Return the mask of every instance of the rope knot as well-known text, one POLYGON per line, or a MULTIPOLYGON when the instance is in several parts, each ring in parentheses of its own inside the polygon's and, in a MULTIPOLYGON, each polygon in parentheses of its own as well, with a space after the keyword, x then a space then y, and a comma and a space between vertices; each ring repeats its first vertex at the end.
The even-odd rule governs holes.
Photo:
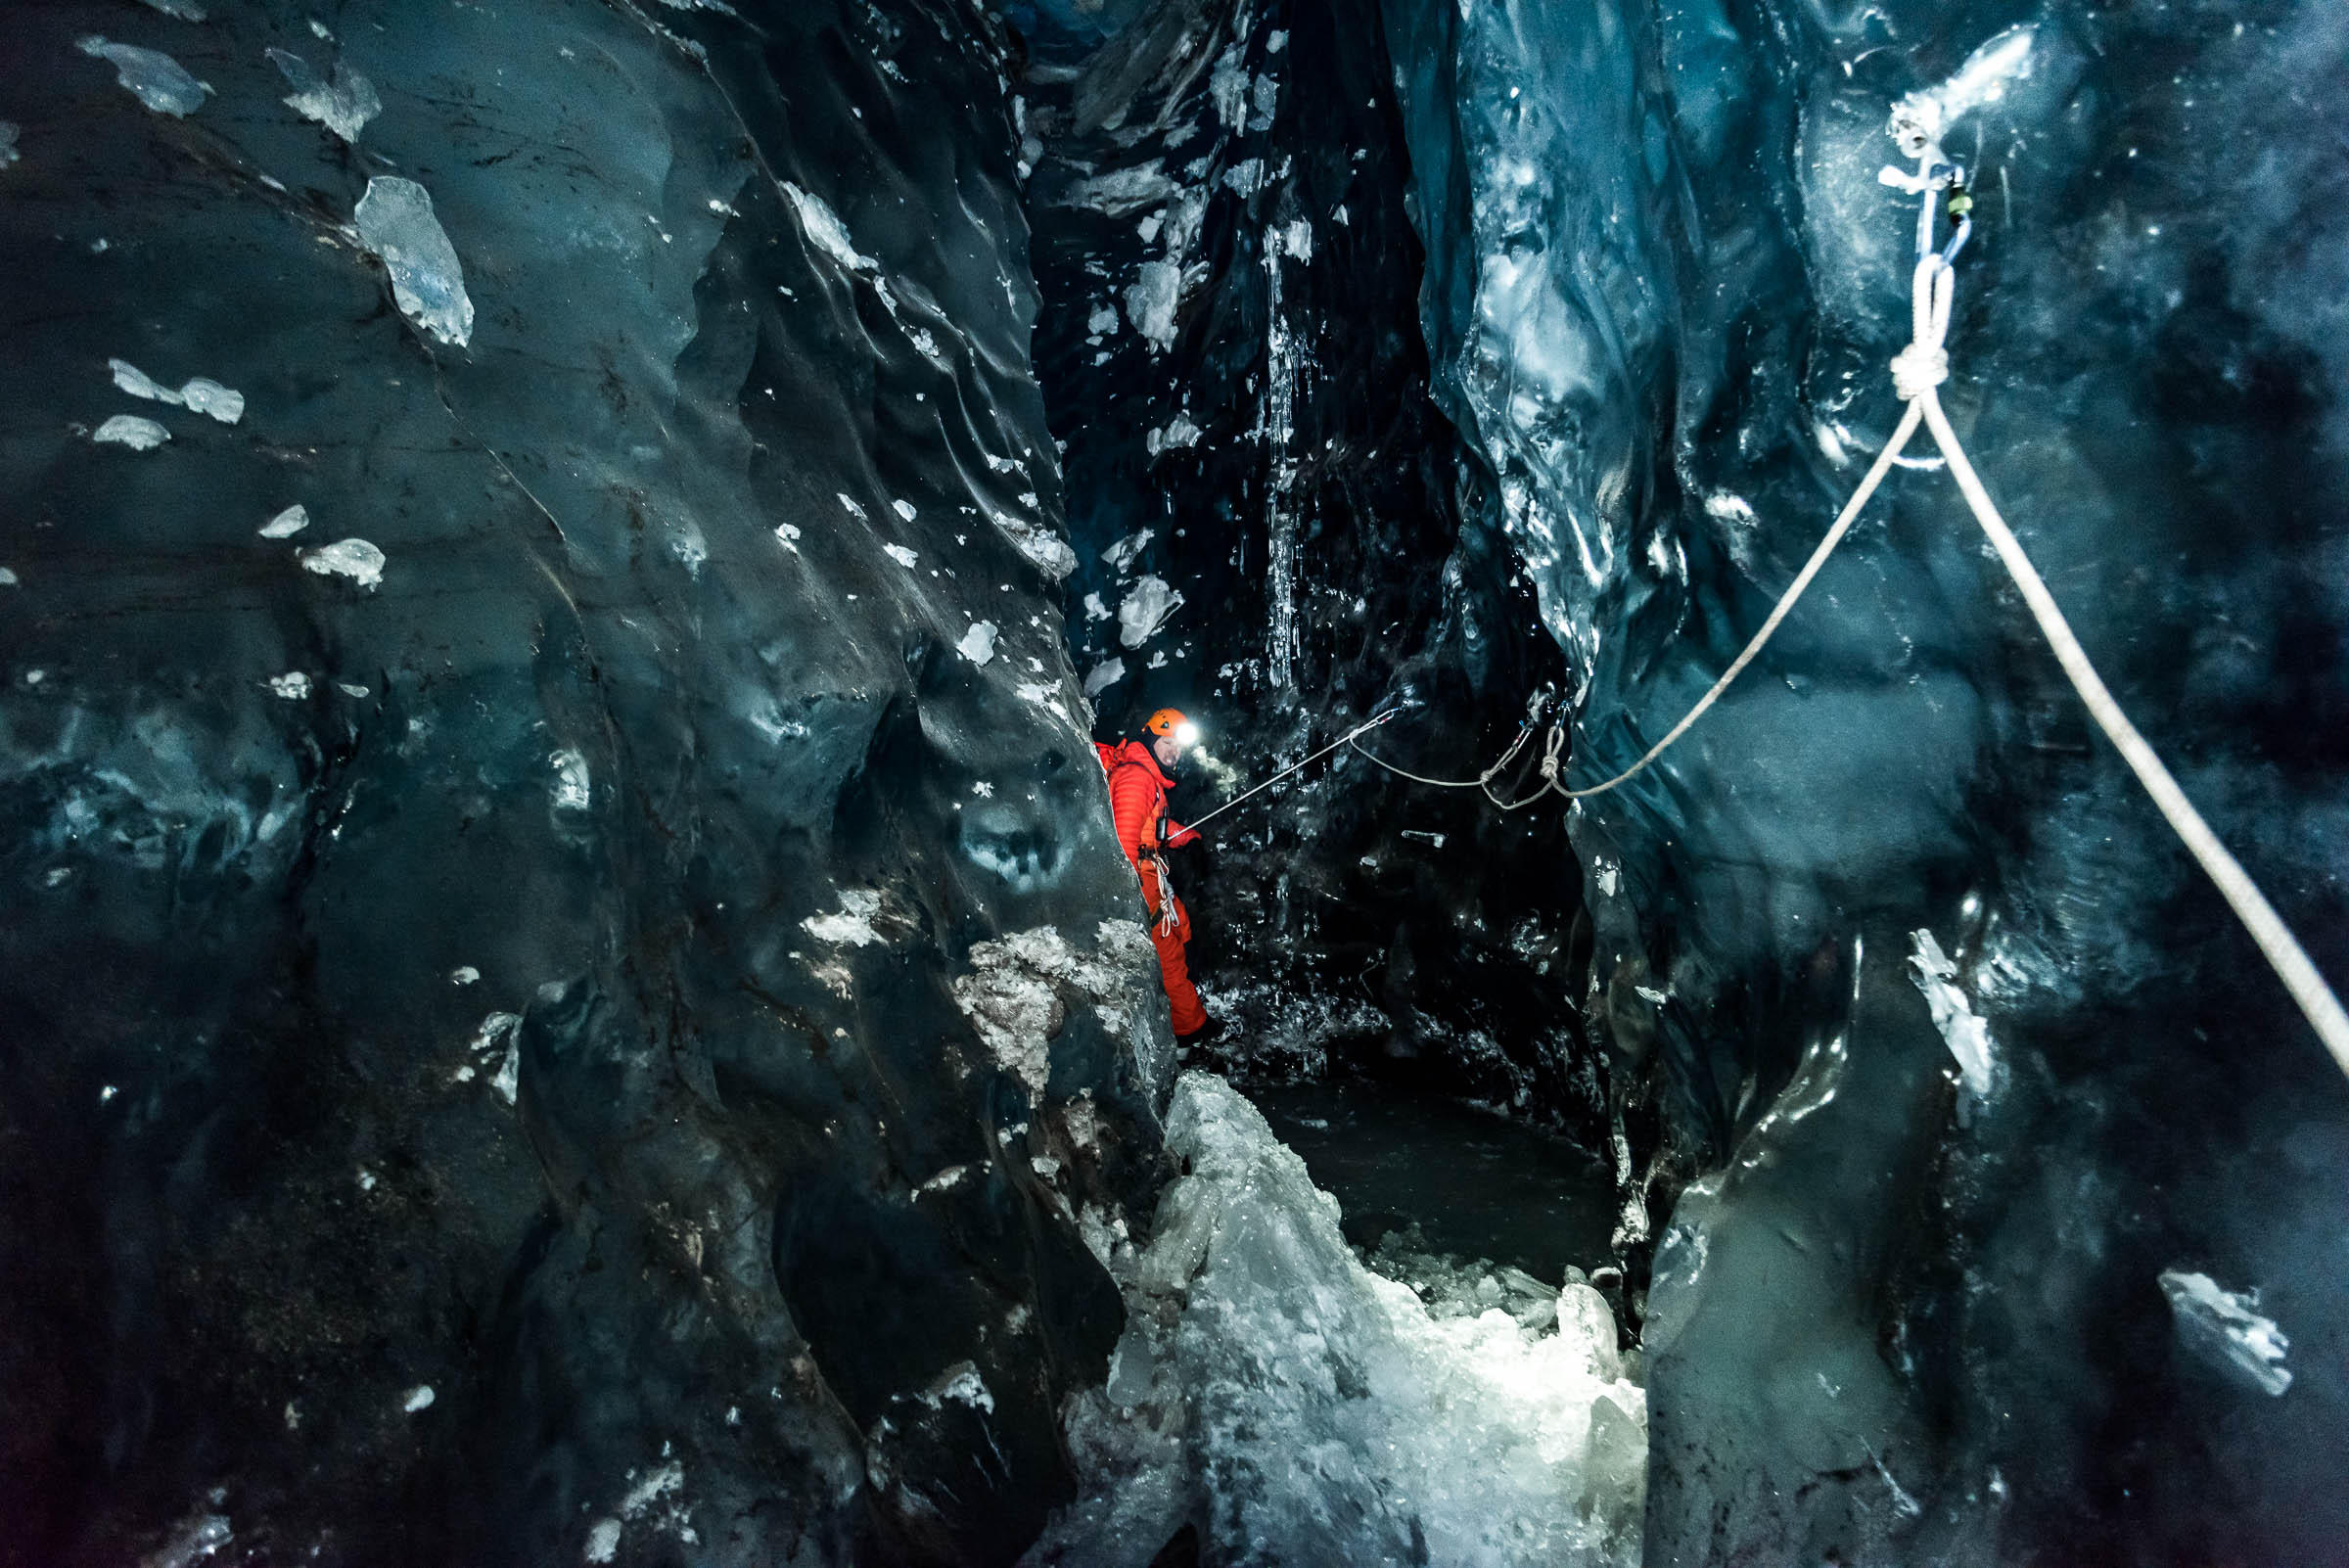
POLYGON ((1926 392, 1947 382, 1949 375, 1949 362, 1946 350, 1941 346, 1912 342, 1889 362, 1897 395, 1904 401, 1913 401, 1926 392))

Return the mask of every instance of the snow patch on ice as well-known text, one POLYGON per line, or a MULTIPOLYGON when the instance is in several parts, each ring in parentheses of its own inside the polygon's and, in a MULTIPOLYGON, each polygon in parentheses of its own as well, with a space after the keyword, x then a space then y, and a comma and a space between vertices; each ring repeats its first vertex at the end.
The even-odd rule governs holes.
POLYGON ((473 305, 465 290, 461 261, 437 216, 430 194, 418 182, 395 176, 373 176, 352 216, 360 243, 382 259, 392 279, 395 302, 403 314, 443 343, 467 346, 475 318, 473 305))
POLYGON ((412 1414, 420 1412, 434 1405, 437 1398, 435 1390, 430 1385, 420 1385, 406 1392, 402 1401, 402 1411, 412 1414))
POLYGON ((2272 1397, 2282 1396, 2294 1377, 2284 1363, 2290 1342, 2276 1322, 2257 1312, 2257 1292, 2226 1292, 2208 1274, 2169 1269, 2158 1275, 2158 1282, 2171 1307, 2180 1338, 2197 1357, 2244 1384, 2272 1397))
POLYGON ((918 561, 917 552, 905 546, 886 543, 883 547, 884 552, 902 566, 910 570, 916 566, 918 561))
POLYGON ((88 35, 77 40, 76 48, 86 56, 106 60, 115 67, 118 84, 133 94, 148 110, 181 118, 195 112, 214 89, 194 77, 171 57, 158 51, 113 42, 101 35, 88 35))
POLYGON ((309 525, 310 520, 304 506, 299 503, 285 508, 258 529, 259 536, 273 539, 289 537, 299 532, 309 525))
POLYGON ((307 673, 300 671, 290 671, 280 675, 269 677, 266 683, 275 695, 285 700, 302 700, 308 697, 312 689, 311 679, 307 673))

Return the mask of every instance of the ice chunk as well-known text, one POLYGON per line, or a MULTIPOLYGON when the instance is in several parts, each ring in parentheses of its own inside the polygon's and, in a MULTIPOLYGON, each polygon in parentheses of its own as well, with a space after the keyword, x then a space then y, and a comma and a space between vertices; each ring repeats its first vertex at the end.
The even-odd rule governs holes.
POLYGON ((2158 1283, 2169 1301, 2181 1340, 2198 1357, 2234 1378, 2272 1397, 2284 1394, 2294 1375, 2284 1364, 2289 1340, 2275 1321, 2257 1313, 2257 1292, 2226 1292, 2208 1274, 2170 1269, 2158 1275, 2158 1283))
POLYGON ((310 677, 303 671, 291 671, 268 678, 267 684, 277 697, 289 700, 306 699, 310 695, 312 684, 310 677))
POLYGON ((324 576, 340 575, 349 577, 361 588, 372 592, 380 585, 387 559, 383 551, 368 540, 353 537, 313 550, 298 553, 304 570, 324 576))
POLYGON ((207 378, 193 378, 176 391, 159 384, 141 370, 118 357, 108 361, 115 385, 127 394, 175 406, 184 406, 226 424, 238 424, 245 407, 244 394, 207 378))
POLYGON ((297 503, 281 511, 260 527, 258 532, 260 536, 273 539, 289 537, 306 529, 310 520, 303 505, 297 503))
POLYGON ((1100 559, 1116 573, 1123 574, 1130 571, 1133 564, 1155 534, 1153 530, 1146 528, 1120 539, 1102 552, 1100 559))
POLYGON ((181 394, 156 382, 136 367, 121 359, 112 358, 108 362, 116 389, 134 396, 178 405, 183 402, 181 394))
POLYGON ((0 568, 0 587, 12 587, 20 585, 20 578, 14 570, 6 568, 0 568))
POLYGON ((1967 1086, 1977 1096, 1989 1094, 1993 1084, 1992 1041, 1985 1022, 1974 1012, 1966 993, 1955 984, 1958 970, 1929 930, 1913 931, 1911 963, 1915 971, 1914 982, 1926 999, 1934 1025, 1942 1035, 1958 1063, 1967 1086))
POLYGON ((778 524, 773 532, 785 548, 795 554, 799 553, 798 541, 803 535, 803 530, 797 526, 788 523, 778 524))
POLYGON ((239 422, 245 407, 245 400, 242 393, 208 379, 200 377, 189 380, 180 390, 179 399, 193 411, 209 417, 221 423, 233 425, 239 422))
POLYGON ((402 1410, 408 1413, 417 1413, 431 1407, 437 1399, 435 1390, 430 1385, 420 1385, 407 1392, 403 1398, 402 1410))
POLYGON ((1127 648, 1138 648, 1158 632, 1167 621, 1185 601, 1182 594, 1155 576, 1143 576, 1119 606, 1120 640, 1127 648))
POLYGON ((347 144, 355 141, 364 125, 383 110, 379 95, 366 77, 337 61, 331 82, 321 77, 301 57, 273 47, 266 52, 294 91, 282 101, 305 118, 324 126, 347 144))
POLYGON ((584 1562, 591 1564, 605 1564, 614 1562, 622 1533, 622 1522, 616 1518, 605 1517, 596 1521, 589 1532, 584 1549, 584 1562))
POLYGON ((874 271, 879 268, 876 260, 857 252, 845 225, 825 201, 794 184, 785 181, 783 189, 792 202, 810 242, 844 267, 853 271, 874 271))
POLYGON ((910 523, 916 520, 918 515, 917 509, 908 501, 900 498, 892 500, 892 507, 903 521, 910 523))
POLYGON ((1173 347, 1176 333, 1176 315, 1181 294, 1181 268, 1173 261, 1153 261, 1142 264, 1124 296, 1127 316, 1156 353, 1165 353, 1173 347))
POLYGON ((118 84, 133 94, 149 110, 182 118, 199 109, 212 89, 190 74, 172 57, 158 51, 112 42, 101 35, 89 35, 77 40, 77 47, 84 55, 109 61, 116 69, 118 84))
POLYGON ((1013 543, 1016 549, 1050 580, 1056 582, 1070 575, 1077 566, 1075 551, 1064 539, 1037 525, 989 509, 989 521, 1013 543))
POLYGON ((882 897, 878 891, 851 889, 841 891, 839 913, 808 917, 802 922, 804 928, 816 939, 831 945, 863 946, 884 942, 873 926, 874 917, 881 911, 882 897))
POLYGON ((991 622, 977 622, 970 626, 957 644, 957 651, 974 664, 984 667, 995 656, 998 627, 991 622))
POLYGON ((12 121, 0 120, 0 168, 4 168, 18 161, 20 158, 17 143, 21 128, 12 121))
POLYGON ((1154 429, 1146 434, 1145 444, 1150 454, 1155 456, 1167 451, 1195 446, 1204 432, 1186 415, 1178 415, 1161 429, 1154 429))
POLYGON ((915 567, 918 561, 918 553, 904 545, 887 544, 882 547, 885 553, 904 567, 910 570, 915 567))
POLYGON ((140 416, 116 415, 110 418, 97 430, 92 438, 99 443, 125 445, 135 450, 150 450, 169 440, 169 432, 158 422, 140 416))
POLYGON ((192 0, 143 0, 150 8, 167 16, 193 23, 202 23, 207 20, 207 13, 192 0))
POLYGON ((359 241, 382 259, 392 279, 395 301, 404 314, 444 343, 467 345, 474 320, 474 308, 465 291, 461 261, 436 214, 430 194, 419 183, 398 176, 374 176, 352 213, 359 241))
POLYGON ((1085 676, 1082 685, 1084 695, 1090 700, 1125 676, 1127 671, 1123 659, 1114 657, 1095 666, 1085 676))

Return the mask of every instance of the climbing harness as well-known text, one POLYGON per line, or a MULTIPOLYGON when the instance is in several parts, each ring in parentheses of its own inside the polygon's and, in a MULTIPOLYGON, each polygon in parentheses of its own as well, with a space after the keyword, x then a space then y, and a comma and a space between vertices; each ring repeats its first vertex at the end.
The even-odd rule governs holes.
POLYGON ((1758 656, 1832 554, 1921 424, 1929 429, 1952 476, 2085 707, 2245 928, 2342 1071, 2349 1074, 2349 1015, 2270 901, 2198 813, 2096 672, 2037 571, 1992 501, 1939 401, 1938 388, 1950 378, 1946 340, 1954 304, 1955 260, 1970 238, 1972 202, 1961 166, 1944 160, 1931 135, 1896 115, 1892 132, 1917 163, 1915 174, 1888 166, 1881 181, 1921 197, 1911 287, 1911 342, 1889 363, 1895 391, 1907 408, 1895 431, 1818 546, 1744 649, 1681 720, 1632 765, 1605 781, 1579 789, 1566 788, 1558 778, 1564 720, 1552 721, 1542 769, 1543 787, 1519 802, 1501 803, 1490 783, 1528 744, 1545 694, 1538 694, 1515 742, 1497 763, 1473 781, 1435 780, 1403 771, 1357 745, 1354 750, 1379 766, 1416 782, 1450 788, 1479 788, 1502 810, 1514 809, 1553 792, 1571 801, 1608 793, 1640 773, 1685 734, 1758 656), (1937 207, 1952 220, 1947 246, 1936 250, 1937 207))

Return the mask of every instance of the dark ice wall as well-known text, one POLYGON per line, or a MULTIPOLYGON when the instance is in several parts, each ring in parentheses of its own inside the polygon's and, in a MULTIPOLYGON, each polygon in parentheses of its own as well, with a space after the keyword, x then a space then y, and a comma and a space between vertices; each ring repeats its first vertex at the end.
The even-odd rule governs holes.
POLYGON ((14 7, 0 75, 0 1561, 30 1565, 214 1560, 345 1563, 1008 1561, 1069 1488, 1054 1413, 1064 1391, 1099 1378, 1121 1313, 1096 1257, 1149 1182, 1168 1038, 1062 644, 1057 470, 1027 357, 1033 299, 998 29, 955 0, 665 9, 558 0, 427 7, 159 2, 14 7))
MULTIPOLYGON (((1688 1176, 1657 1253, 1648 1327, 1653 1420, 1647 1551, 1653 1563, 2334 1562, 2347 1536, 2336 1434, 2349 1414, 2338 1248, 2349 1166, 2349 1091, 2295 1009, 2081 711, 1943 472, 1902 471, 1749 676, 1662 766, 1578 816, 1614 1051, 1644 1055, 1673 1114, 1660 1204, 1688 1176)), ((1498 480, 1480 518, 1524 552, 1580 686, 1576 782, 1605 778, 1661 737, 1753 632, 1898 417, 1885 364, 1907 340, 1911 204, 1878 185, 1892 101, 2006 63, 1945 145, 1974 169, 1978 233, 1962 258, 1947 403, 1979 467, 2124 703, 2335 980, 2349 975, 2341 763, 2349 693, 2340 101, 2349 21, 2337 5, 1464 6, 1388 0, 1388 44, 1404 73, 1438 397, 1498 480)))
MULTIPOLYGON (((1040 308, 1036 352, 1067 476, 1072 543, 1069 630, 1106 735, 1130 731, 1155 708, 1174 704, 1200 720, 1224 776, 1199 764, 1174 799, 1176 817, 1195 816, 1396 702, 1413 706, 1365 744, 1421 774, 1470 779, 1516 736, 1530 696, 1558 686, 1563 668, 1503 541, 1460 525, 1456 494, 1484 482, 1433 403, 1415 307, 1422 254, 1404 206, 1408 167, 1376 9, 1358 0, 1175 3, 1151 9, 1105 43, 1100 20, 1015 7, 1033 29, 1025 93, 1040 308)), ((1211 825, 1209 847, 1175 856, 1175 878, 1194 914, 1193 959, 1231 1029, 1217 1059, 1242 1075, 1367 1069, 1433 1093, 1466 1094, 1599 1135, 1607 1126, 1604 1072, 1580 1049, 1579 888, 1557 805, 1502 816, 1470 792, 1410 785, 1343 753, 1211 825)), ((1503 782, 1513 795, 1540 784, 1528 760, 1503 782)))

